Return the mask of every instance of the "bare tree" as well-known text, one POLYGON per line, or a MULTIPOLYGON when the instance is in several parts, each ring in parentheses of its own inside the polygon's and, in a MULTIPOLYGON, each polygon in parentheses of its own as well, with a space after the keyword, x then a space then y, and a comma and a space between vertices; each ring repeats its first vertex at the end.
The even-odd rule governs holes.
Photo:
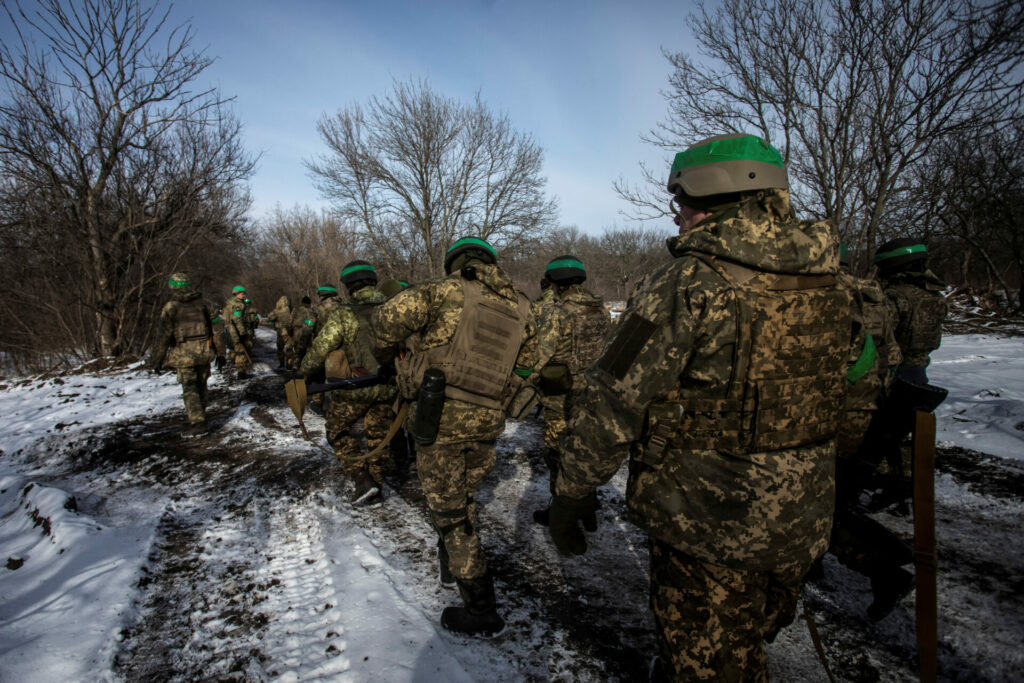
MULTIPOLYGON (((669 117, 644 137, 650 143, 674 152, 707 135, 730 132, 758 133, 780 148, 788 164, 795 203, 813 216, 835 220, 845 240, 866 257, 878 239, 905 227, 892 225, 890 208, 914 191, 910 173, 936 143, 952 135, 963 135, 1012 117, 1022 102, 1021 64, 1024 59, 1024 6, 1014 1, 932 0, 730 0, 710 5, 700 0, 690 23, 701 59, 685 52, 664 52, 673 68, 666 95, 669 117)), ((620 180, 615 189, 634 206, 634 218, 649 219, 667 215, 663 189, 666 173, 641 168, 650 189, 620 180)))
POLYGON ((31 199, 6 201, 5 221, 13 229, 35 228, 34 238, 56 261, 76 274, 70 304, 85 307, 91 320, 61 338, 68 345, 106 355, 119 355, 144 345, 153 302, 152 285, 190 253, 233 239, 241 228, 249 201, 243 182, 251 175, 255 161, 240 145, 241 128, 226 109, 226 102, 212 89, 195 88, 197 79, 213 60, 193 50, 190 26, 168 27, 168 13, 134 0, 41 0, 29 9, 5 2, 2 7, 16 38, 0 46, 0 170, 6 182, 3 188, 31 199))
POLYGON ((555 202, 544 197, 543 152, 530 136, 513 130, 508 118, 491 113, 478 95, 471 106, 438 95, 422 82, 395 82, 391 94, 372 98, 366 108, 354 104, 332 116, 323 116, 316 127, 329 151, 306 163, 318 188, 342 219, 357 226, 368 247, 393 268, 423 265, 431 278, 440 274, 445 249, 454 239, 471 233, 508 247, 551 226, 557 210, 555 202))

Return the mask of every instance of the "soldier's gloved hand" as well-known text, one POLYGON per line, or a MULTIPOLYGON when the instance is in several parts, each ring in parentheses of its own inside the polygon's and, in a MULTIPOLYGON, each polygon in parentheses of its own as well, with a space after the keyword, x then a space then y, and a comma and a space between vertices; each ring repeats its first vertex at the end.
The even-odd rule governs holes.
POLYGON ((596 494, 593 493, 583 498, 576 499, 556 494, 552 501, 549 512, 549 523, 548 527, 555 545, 559 552, 564 555, 583 555, 587 548, 586 541, 578 523, 583 522, 585 528, 590 531, 595 531, 597 527, 596 520, 596 494))
POLYGON ((222 371, 226 363, 226 360, 224 356, 217 356, 215 359, 215 366, 218 371, 222 371))

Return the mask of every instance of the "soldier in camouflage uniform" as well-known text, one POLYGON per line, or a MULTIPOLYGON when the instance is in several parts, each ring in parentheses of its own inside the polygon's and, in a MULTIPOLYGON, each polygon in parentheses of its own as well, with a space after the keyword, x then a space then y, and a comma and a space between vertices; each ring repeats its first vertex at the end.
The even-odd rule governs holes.
POLYGON ((628 455, 630 462, 627 502, 631 519, 649 533, 651 599, 659 640, 658 676, 681 680, 767 680, 764 645, 794 618, 799 587, 809 565, 826 550, 831 525, 836 431, 842 408, 850 326, 848 293, 837 285, 838 239, 833 225, 798 221, 791 208, 782 155, 755 135, 724 135, 703 140, 675 157, 667 189, 675 195, 680 235, 667 241, 675 260, 653 272, 636 291, 597 363, 586 372, 586 384, 572 411, 550 515, 551 536, 561 552, 582 554, 587 547, 578 523, 594 511, 596 486, 610 479, 628 455))
POLYGON ((897 317, 895 337, 902 354, 902 360, 897 370, 897 375, 915 384, 928 385, 926 369, 930 362, 930 353, 938 348, 941 342, 942 324, 948 312, 948 305, 941 293, 945 284, 928 268, 926 247, 918 239, 894 239, 879 247, 874 258, 885 293, 894 308, 897 317))
MULTIPOLYGON (((326 433, 344 472, 354 483, 352 502, 360 506, 379 502, 384 475, 393 468, 389 450, 376 448, 386 435, 394 416, 391 405, 396 396, 395 386, 389 383, 352 390, 333 391, 326 415, 326 433), (350 431, 361 419, 369 453, 363 454, 358 440, 350 431)), ((377 287, 376 271, 372 265, 364 261, 353 261, 345 266, 341 273, 341 279, 348 291, 350 302, 331 311, 302 361, 299 370, 306 378, 324 372, 326 377, 352 378, 378 373, 369 321, 371 313, 387 299, 377 287)))
MULTIPOLYGON (((566 430, 566 417, 584 382, 583 371, 597 360, 610 325, 610 317, 602 299, 581 286, 587 277, 585 265, 572 255, 559 256, 547 264, 545 276, 551 284, 548 290, 553 293, 552 301, 538 326, 538 365, 533 369, 543 395, 541 402, 544 407, 544 459, 549 469, 552 494, 560 463, 559 443, 566 430)), ((548 524, 548 508, 534 511, 534 520, 543 526, 548 524)))
POLYGON ((555 300, 555 292, 552 288, 550 279, 545 275, 540 279, 541 294, 531 305, 531 315, 535 325, 539 330, 543 325, 545 315, 555 300))
POLYGON ((493 580, 483 555, 478 534, 475 492, 495 463, 494 443, 505 427, 505 392, 513 383, 513 371, 521 377, 528 376, 536 362, 536 342, 527 299, 517 291, 508 275, 498 267, 495 248, 480 238, 461 238, 448 249, 444 265, 448 278, 419 284, 396 295, 375 312, 373 319, 378 357, 385 360, 396 356, 403 341, 408 347, 396 361, 400 391, 406 399, 419 399, 412 403, 406 427, 416 437, 420 403, 431 404, 423 399, 420 384, 427 372, 442 370, 445 378, 444 399, 433 425, 438 429, 433 442, 417 441, 417 470, 433 524, 439 535, 439 556, 443 583, 454 577, 465 606, 445 608, 440 619, 443 627, 466 634, 492 634, 503 629, 504 622, 497 613, 493 580))
POLYGON ((913 559, 911 550, 899 537, 868 515, 860 503, 860 493, 868 485, 875 466, 866 466, 860 455, 871 422, 883 403, 891 381, 892 373, 901 361, 901 354, 893 333, 895 316, 892 306, 876 280, 856 277, 850 273, 846 247, 842 245, 841 270, 836 279, 851 293, 851 351, 847 360, 845 410, 838 437, 836 488, 836 507, 829 549, 843 564, 869 577, 875 597, 867 612, 874 621, 883 618, 912 587, 913 576, 901 567, 913 559))
POLYGON ((289 329, 290 335, 286 345, 286 357, 288 370, 296 370, 307 351, 309 344, 313 337, 313 332, 316 323, 315 316, 311 307, 311 299, 307 296, 303 296, 299 304, 292 313, 289 329))
POLYGON ((232 349, 232 358, 236 371, 238 379, 247 379, 251 377, 252 363, 253 337, 247 314, 245 286, 237 285, 232 288, 232 294, 223 308, 221 313, 232 349))
MULTIPOLYGON (((321 284, 317 290, 319 301, 314 305, 313 314, 314 325, 313 334, 314 338, 319 334, 331 314, 341 306, 341 301, 338 297, 338 289, 330 284, 321 284)), ((318 414, 325 415, 325 403, 329 401, 329 394, 321 393, 313 396, 310 400, 309 404, 312 410, 318 414)))
POLYGON ((210 371, 210 363, 215 357, 214 334, 211 315, 207 306, 202 302, 200 293, 191 289, 191 283, 186 273, 176 272, 171 275, 168 284, 172 292, 172 298, 161 311, 157 344, 152 353, 150 367, 154 372, 161 369, 167 356, 167 364, 176 370, 178 382, 182 385, 182 393, 189 424, 187 433, 198 434, 206 431, 206 386, 210 371))
POLYGON ((292 313, 290 301, 287 296, 282 296, 278 300, 272 312, 268 315, 268 319, 274 326, 276 333, 276 349, 280 369, 286 367, 286 352, 285 348, 288 340, 291 335, 292 313))

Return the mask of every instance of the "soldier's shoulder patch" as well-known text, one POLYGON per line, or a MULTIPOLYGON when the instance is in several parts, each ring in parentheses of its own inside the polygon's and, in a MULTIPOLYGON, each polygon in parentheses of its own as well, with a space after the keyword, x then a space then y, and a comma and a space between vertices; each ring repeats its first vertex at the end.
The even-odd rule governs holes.
POLYGON ((619 380, 623 379, 642 349, 654 334, 658 325, 634 313, 630 313, 620 326, 618 332, 604 354, 597 363, 598 367, 608 372, 614 377, 619 380))

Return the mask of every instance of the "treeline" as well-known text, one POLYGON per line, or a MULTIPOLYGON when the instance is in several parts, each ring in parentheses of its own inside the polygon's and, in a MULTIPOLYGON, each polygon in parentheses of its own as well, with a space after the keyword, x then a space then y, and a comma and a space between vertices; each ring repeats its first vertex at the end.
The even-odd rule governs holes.
POLYGON ((248 184, 258 159, 245 145, 228 97, 199 85, 212 58, 193 48, 190 25, 169 26, 168 10, 141 0, 38 0, 26 5, 0 0, 10 39, 0 45, 0 318, 0 351, 4 367, 46 368, 96 357, 139 357, 150 343, 170 272, 184 269, 211 302, 220 305, 233 284, 245 283, 258 309, 266 313, 281 294, 296 299, 324 282, 336 283, 341 265, 357 257, 375 263, 382 276, 416 282, 441 275, 444 251, 453 240, 472 233, 492 241, 517 285, 533 297, 548 259, 572 253, 588 264, 591 288, 609 300, 625 300, 637 280, 669 259, 663 239, 674 232, 663 184, 672 154, 711 134, 746 131, 767 137, 785 156, 800 217, 832 220, 854 253, 856 270, 868 273, 875 245, 899 235, 920 238, 928 245, 934 270, 953 286, 1002 295, 1007 310, 1021 311, 1024 243, 1024 4, 1011 0, 831 0, 726 0, 712 5, 699 2, 689 19, 695 51, 664 53, 672 69, 665 92, 667 116, 644 137, 667 153, 662 166, 641 169, 639 182, 621 179, 614 188, 631 209, 624 227, 607 227, 599 234, 561 225, 557 202, 547 194, 542 146, 477 97, 467 103, 439 94, 422 80, 394 81, 388 93, 323 116, 317 125, 324 152, 305 161, 312 181, 332 207, 323 213, 303 207, 280 209, 252 222, 248 184))

